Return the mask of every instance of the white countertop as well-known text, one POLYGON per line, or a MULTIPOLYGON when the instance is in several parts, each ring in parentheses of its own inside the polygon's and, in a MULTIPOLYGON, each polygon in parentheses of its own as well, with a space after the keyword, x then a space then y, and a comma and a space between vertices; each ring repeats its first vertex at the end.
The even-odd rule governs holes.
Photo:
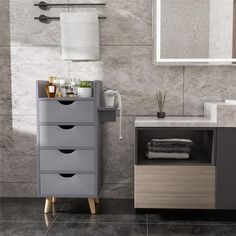
POLYGON ((162 119, 155 116, 144 116, 136 117, 135 122, 135 127, 236 127, 236 104, 229 104, 222 102, 204 102, 204 116, 200 117, 194 116, 196 117, 182 116, 167 116, 162 119))

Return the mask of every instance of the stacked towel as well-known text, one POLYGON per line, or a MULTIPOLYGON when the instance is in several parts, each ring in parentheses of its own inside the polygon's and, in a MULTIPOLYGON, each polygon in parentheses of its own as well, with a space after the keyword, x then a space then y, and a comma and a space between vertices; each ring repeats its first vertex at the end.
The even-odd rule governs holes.
POLYGON ((152 139, 146 146, 147 152, 146 157, 150 159, 161 158, 166 159, 170 158, 179 159, 189 159, 190 153, 193 145, 193 141, 189 139, 152 139))

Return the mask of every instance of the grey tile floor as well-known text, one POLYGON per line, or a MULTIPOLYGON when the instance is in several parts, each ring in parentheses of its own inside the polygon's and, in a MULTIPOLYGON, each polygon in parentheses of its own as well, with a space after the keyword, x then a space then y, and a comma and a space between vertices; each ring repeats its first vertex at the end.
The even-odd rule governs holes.
POLYGON ((166 210, 144 211, 135 211, 132 200, 120 199, 101 199, 98 209, 98 215, 90 215, 88 205, 86 199, 60 199, 55 205, 52 213, 45 215, 43 213, 44 203, 44 199, 36 198, 0 198, 0 236, 35 236, 42 235, 53 236, 55 235, 70 236, 141 236, 145 235, 170 236, 190 236, 194 235, 201 236, 236 236, 236 211, 232 211, 182 210, 166 210))

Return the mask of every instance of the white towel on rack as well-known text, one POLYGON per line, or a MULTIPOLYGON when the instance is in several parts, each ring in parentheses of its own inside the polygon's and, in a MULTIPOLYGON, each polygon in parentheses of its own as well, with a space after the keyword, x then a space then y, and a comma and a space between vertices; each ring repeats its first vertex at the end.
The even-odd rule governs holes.
POLYGON ((100 35, 98 15, 96 9, 89 9, 81 8, 78 12, 74 13, 60 13, 61 25, 61 36, 62 58, 63 60, 80 61, 89 61, 100 60, 100 35))

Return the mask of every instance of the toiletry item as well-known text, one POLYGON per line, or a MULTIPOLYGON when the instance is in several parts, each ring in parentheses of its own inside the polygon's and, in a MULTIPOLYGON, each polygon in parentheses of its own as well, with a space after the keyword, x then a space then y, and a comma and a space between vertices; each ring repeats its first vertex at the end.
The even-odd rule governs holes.
POLYGON ((65 79, 61 78, 60 81, 60 91, 61 97, 66 97, 67 96, 66 92, 65 83, 65 79))
POLYGON ((49 77, 48 82, 45 87, 45 89, 47 96, 53 98, 51 97, 55 97, 56 93, 57 87, 54 83, 54 79, 56 78, 52 77, 49 77))

